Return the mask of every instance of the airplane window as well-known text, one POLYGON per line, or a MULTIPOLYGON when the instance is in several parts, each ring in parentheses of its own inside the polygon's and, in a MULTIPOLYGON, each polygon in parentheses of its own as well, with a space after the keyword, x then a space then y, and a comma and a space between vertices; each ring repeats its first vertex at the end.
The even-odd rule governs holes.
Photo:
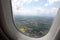
POLYGON ((48 33, 53 21, 55 16, 56 16, 57 10, 60 5, 60 0, 11 0, 12 5, 13 17, 14 23, 16 27, 17 30, 21 33, 27 36, 35 38, 39 38, 44 36, 48 33))

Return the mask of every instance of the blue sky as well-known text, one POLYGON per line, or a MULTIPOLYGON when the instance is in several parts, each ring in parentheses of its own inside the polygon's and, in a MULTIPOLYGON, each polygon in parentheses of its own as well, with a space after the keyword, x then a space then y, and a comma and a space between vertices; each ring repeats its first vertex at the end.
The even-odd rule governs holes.
POLYGON ((14 15, 23 15, 36 16, 55 16, 60 5, 60 0, 12 0, 12 4, 13 12, 14 15))

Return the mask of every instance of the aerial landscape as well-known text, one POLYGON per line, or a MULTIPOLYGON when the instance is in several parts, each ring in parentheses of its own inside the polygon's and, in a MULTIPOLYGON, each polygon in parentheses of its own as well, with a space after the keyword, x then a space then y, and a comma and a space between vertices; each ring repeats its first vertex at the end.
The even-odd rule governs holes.
POLYGON ((45 36, 47 34, 48 34, 49 31, 52 25, 56 15, 59 7, 60 7, 60 0, 13 0, 11 1, 12 5, 13 18, 15 26, 15 27, 18 31, 18 32, 23 34, 24 35, 29 36, 27 37, 38 38, 45 36))
POLYGON ((47 34, 52 24, 53 18, 54 17, 46 17, 34 16, 15 16, 14 19, 15 24, 17 29, 22 33, 28 36, 38 38, 47 34))

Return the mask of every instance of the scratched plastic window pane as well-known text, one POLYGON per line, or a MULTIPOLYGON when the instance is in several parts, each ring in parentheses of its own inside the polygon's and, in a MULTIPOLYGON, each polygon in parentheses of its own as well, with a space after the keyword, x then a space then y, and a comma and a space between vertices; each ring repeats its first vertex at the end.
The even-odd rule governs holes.
POLYGON ((48 33, 53 21, 54 17, 56 16, 57 10, 60 5, 60 0, 11 0, 13 13, 14 24, 15 24, 17 30, 21 33, 22 33, 27 36, 35 38, 39 38, 44 36, 48 33))

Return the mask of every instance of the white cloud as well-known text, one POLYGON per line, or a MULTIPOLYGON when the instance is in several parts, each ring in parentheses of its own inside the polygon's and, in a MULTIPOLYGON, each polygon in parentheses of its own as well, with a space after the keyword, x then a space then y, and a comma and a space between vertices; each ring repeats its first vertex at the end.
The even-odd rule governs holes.
POLYGON ((50 5, 54 4, 56 2, 60 1, 60 0, 47 0, 50 5))
POLYGON ((13 6, 17 6, 21 7, 19 6, 24 7, 22 6, 26 3, 28 3, 28 4, 32 2, 32 0, 12 0, 12 1, 13 6))
POLYGON ((40 0, 35 0, 33 1, 38 2, 40 0))
POLYGON ((31 3, 33 1, 31 0, 12 0, 12 6, 13 10, 17 11, 16 10, 24 7, 22 6, 26 3, 31 3))
MULTIPOLYGON (((31 0, 22 0, 16 1, 18 0, 13 0, 12 3, 13 11, 14 13, 12 14, 21 15, 55 15, 57 11, 57 8, 54 7, 50 9, 48 9, 38 6, 40 7, 36 7, 29 9, 23 7, 23 4, 27 3, 31 3, 33 1, 31 0)), ((53 3, 58 0, 49 0, 49 2, 50 4, 53 3), (52 1, 53 2, 51 2, 51 1, 52 1)), ((50 5, 48 3, 47 3, 44 5, 46 6, 50 5)), ((38 1, 40 0, 36 0, 34 1, 38 1)))
MULTIPOLYGON (((56 15, 57 10, 58 9, 54 7, 50 9, 48 9, 40 7, 35 7, 31 9, 22 8, 18 10, 14 10, 14 12, 16 12, 17 15, 35 15, 33 16, 37 15, 39 16, 42 15, 48 15, 52 16, 56 15)), ((15 14, 16 13, 14 13, 14 14, 15 14)))
POLYGON ((45 4, 44 5, 44 6, 48 6, 50 4, 47 3, 45 4))

